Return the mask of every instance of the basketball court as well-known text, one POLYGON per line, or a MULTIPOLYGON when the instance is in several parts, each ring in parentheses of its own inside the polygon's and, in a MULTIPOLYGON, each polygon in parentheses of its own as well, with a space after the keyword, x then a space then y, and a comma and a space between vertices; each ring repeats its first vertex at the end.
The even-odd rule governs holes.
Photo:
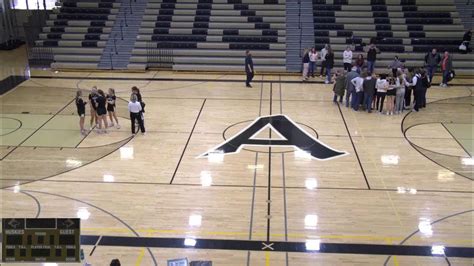
MULTIPOLYGON (((78 217, 82 219, 81 231, 85 260, 93 265, 106 265, 114 258, 119 258, 123 265, 165 265, 169 259, 207 260, 219 265, 472 265, 473 237, 473 122, 472 80, 459 79, 456 86, 445 89, 434 86, 428 92, 429 104, 421 112, 390 116, 353 111, 332 102, 332 86, 318 83, 301 83, 298 76, 268 75, 260 74, 255 77, 252 88, 245 88, 243 75, 177 73, 162 71, 139 73, 62 72, 32 71, 32 77, 1 97, 1 217, 78 217), (118 115, 122 127, 101 135, 92 130, 86 137, 80 134, 74 101, 75 91, 82 88, 85 96, 94 84, 100 89, 116 88, 118 98, 118 115), (341 154, 322 159, 298 146, 276 144, 288 140, 276 123, 259 131, 251 139, 261 144, 243 146, 230 152, 213 150, 238 135, 260 118, 285 120, 311 141, 341 154), (132 135, 126 107, 132 86, 139 87, 146 103, 145 122, 147 135, 132 135)), ((86 126, 90 118, 87 107, 86 126)))

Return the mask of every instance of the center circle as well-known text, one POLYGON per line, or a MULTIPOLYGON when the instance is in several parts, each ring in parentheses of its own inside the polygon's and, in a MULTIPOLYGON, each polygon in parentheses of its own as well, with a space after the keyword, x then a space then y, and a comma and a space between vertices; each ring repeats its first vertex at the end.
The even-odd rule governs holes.
POLYGON ((14 118, 4 117, 0 117, 0 126, 1 124, 0 136, 5 136, 14 132, 21 128, 22 124, 23 123, 19 120, 14 118))
MULTIPOLYGON (((226 140, 238 132, 245 126, 254 121, 255 120, 248 120, 239 122, 236 123, 231 125, 224 130, 222 135, 224 140, 226 140), (243 124, 246 124, 240 127, 239 126, 243 124), (237 129, 233 128, 237 127, 237 129)), ((305 124, 296 122, 299 126, 303 128, 307 133, 311 132, 313 137, 319 138, 317 131, 313 128, 305 124)), ((284 147, 286 148, 281 148, 277 151, 272 151, 272 153, 289 153, 294 152, 294 148, 288 148, 284 147)), ((243 150, 252 152, 265 153, 270 153, 267 151, 265 151, 248 148, 243 148, 243 150)))

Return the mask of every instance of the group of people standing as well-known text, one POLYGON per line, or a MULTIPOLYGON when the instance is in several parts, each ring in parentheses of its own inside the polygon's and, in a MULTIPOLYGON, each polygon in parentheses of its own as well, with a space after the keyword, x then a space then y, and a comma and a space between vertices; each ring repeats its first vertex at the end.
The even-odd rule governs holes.
MULTIPOLYGON (((88 101, 83 100, 81 90, 77 90, 75 101, 77 112, 79 119, 80 132, 82 135, 86 135, 95 128, 98 134, 107 133, 107 128, 113 128, 114 126, 118 129, 120 129, 120 125, 117 117, 116 108, 116 100, 115 91, 112 87, 108 89, 108 94, 105 94, 103 90, 99 89, 95 86, 93 86, 89 95, 88 96, 88 101), (85 122, 86 105, 89 103, 90 109, 90 127, 87 131, 84 126, 85 122), (110 122, 109 124, 107 120, 107 113, 109 118, 110 122)), ((145 134, 144 121, 144 110, 145 104, 142 99, 139 89, 135 86, 130 90, 132 91, 128 108, 130 114, 132 134, 136 134, 139 130, 135 131, 137 125, 138 125, 142 133, 145 134)))
POLYGON ((333 88, 334 96, 333 101, 342 103, 345 95, 345 106, 357 111, 361 108, 369 113, 374 109, 377 113, 389 115, 401 114, 405 110, 413 109, 416 113, 422 108, 426 107, 426 96, 427 90, 431 85, 429 77, 423 68, 417 69, 407 69, 399 68, 393 75, 381 74, 377 77, 374 72, 364 71, 360 74, 356 66, 352 66, 351 71, 343 73, 337 71, 335 75, 335 83, 333 88), (412 93, 414 98, 412 103, 411 97, 412 93))
MULTIPOLYGON (((326 78, 325 83, 327 84, 332 83, 332 69, 334 68, 335 60, 335 55, 330 45, 326 44, 323 49, 319 52, 313 47, 312 49, 306 49, 303 54, 302 60, 303 66, 302 77, 303 81, 307 81, 310 77, 314 78, 317 68, 317 60, 321 59, 320 74, 321 79, 325 74, 326 78)), ((367 61, 362 54, 358 54, 357 58, 353 60, 352 46, 347 46, 346 50, 343 53, 343 63, 345 71, 349 72, 353 66, 357 67, 359 73, 366 66, 368 72, 373 73, 377 56, 381 51, 376 47, 374 43, 372 43, 366 47, 367 57, 367 61)))

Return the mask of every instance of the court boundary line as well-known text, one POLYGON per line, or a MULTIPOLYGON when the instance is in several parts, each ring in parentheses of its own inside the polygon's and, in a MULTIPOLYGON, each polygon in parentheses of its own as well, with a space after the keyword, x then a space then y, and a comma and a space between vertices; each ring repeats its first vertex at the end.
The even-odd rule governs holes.
POLYGON ((70 101, 53 115, 48 119, 40 126, 33 131, 33 133, 32 133, 24 139, 10 151, 0 159, 0 161, 2 161, 19 147, 35 134, 43 127, 48 123, 61 112, 69 106, 75 99, 74 98, 70 101))
POLYGON ((366 183, 368 190, 371 190, 371 188, 368 180, 364 169, 359 156, 353 140, 343 113, 342 111, 339 103, 336 103, 346 129, 348 135, 358 162, 362 173, 366 183))
MULTIPOLYGON (((472 156, 468 151, 458 140, 458 138, 456 138, 446 126, 445 123, 440 123, 443 127, 451 136, 458 144, 464 151, 467 155, 467 156, 471 157, 472 156)), ((452 124, 456 124, 458 123, 454 123, 452 124)))
POLYGON ((184 147, 181 155, 173 174, 169 184, 172 184, 174 180, 181 162, 187 149, 188 145, 193 134, 196 126, 201 115, 203 109, 206 102, 206 99, 204 99, 198 114, 196 118, 193 126, 186 143, 184 147))
MULTIPOLYGON (((38 78, 39 79, 66 79, 97 80, 119 80, 142 81, 179 81, 184 82, 182 81, 189 82, 224 82, 241 83, 245 82, 245 79, 221 79, 223 80, 217 79, 203 79, 181 78, 145 78, 131 77, 127 78, 115 77, 89 77, 90 73, 87 77, 77 78, 79 77, 64 77, 66 76, 57 77, 40 75, 36 76, 31 76, 30 79, 38 78)), ((324 80, 318 81, 306 81, 304 82, 300 80, 284 80, 280 83, 295 84, 325 84, 324 80)), ((470 84, 460 84, 454 83, 456 84, 450 84, 451 87, 464 86, 468 87, 470 86, 474 86, 474 83, 470 84)), ((264 80, 262 79, 261 83, 271 83, 276 81, 274 80, 264 80)))

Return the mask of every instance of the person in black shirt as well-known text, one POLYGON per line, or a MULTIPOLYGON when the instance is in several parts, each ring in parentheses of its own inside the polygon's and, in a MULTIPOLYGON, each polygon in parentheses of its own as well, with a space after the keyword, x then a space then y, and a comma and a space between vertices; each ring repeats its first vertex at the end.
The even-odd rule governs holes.
POLYGON ((85 117, 85 105, 88 103, 82 100, 82 91, 80 90, 79 89, 76 93, 76 97, 75 102, 77 110, 77 114, 79 115, 80 119, 79 123, 80 127, 81 134, 86 135, 87 133, 88 132, 84 129, 85 117))
POLYGON ((140 104, 142 108, 142 110, 140 112, 141 119, 143 122, 144 125, 144 120, 145 106, 145 102, 143 102, 142 97, 142 96, 138 87, 134 86, 132 88, 132 93, 130 99, 132 99, 135 95, 137 99, 137 100, 140 104))
POLYGON ((245 64, 246 77, 247 75, 246 82, 246 87, 252 88, 250 87, 252 87, 250 83, 252 80, 254 76, 254 69, 252 57, 251 53, 247 49, 246 53, 245 64))
POLYGON ((98 90, 98 96, 96 100, 97 104, 97 113, 99 126, 98 131, 98 133, 106 133, 107 121, 106 116, 107 112, 106 107, 106 97, 103 91, 102 90, 98 90))
POLYGON ((376 47, 374 43, 371 43, 368 48, 367 53, 367 71, 371 73, 374 73, 374 71, 376 59, 377 53, 380 51, 376 47))
POLYGON ((327 84, 332 83, 332 81, 331 72, 334 65, 334 55, 333 51, 331 47, 330 48, 329 46, 328 51, 325 57, 326 67, 326 79, 325 83, 327 84))
POLYGON ((302 62, 303 66, 302 77, 303 81, 306 81, 308 78, 309 66, 310 60, 309 55, 309 51, 306 49, 305 48, 302 62))
POLYGON ((98 95, 97 94, 97 88, 95 85, 93 88, 92 86, 91 92, 88 97, 89 98, 90 106, 90 112, 91 116, 90 121, 90 130, 92 130, 94 125, 98 126, 97 125, 98 122, 96 110, 97 106, 96 100, 98 95))
POLYGON ((117 118, 115 108, 116 110, 116 100, 115 91, 113 88, 109 88, 108 93, 106 98, 107 100, 107 112, 108 112, 111 124, 108 126, 113 127, 114 125, 114 118, 115 120, 117 129, 120 129, 120 126, 117 118))

